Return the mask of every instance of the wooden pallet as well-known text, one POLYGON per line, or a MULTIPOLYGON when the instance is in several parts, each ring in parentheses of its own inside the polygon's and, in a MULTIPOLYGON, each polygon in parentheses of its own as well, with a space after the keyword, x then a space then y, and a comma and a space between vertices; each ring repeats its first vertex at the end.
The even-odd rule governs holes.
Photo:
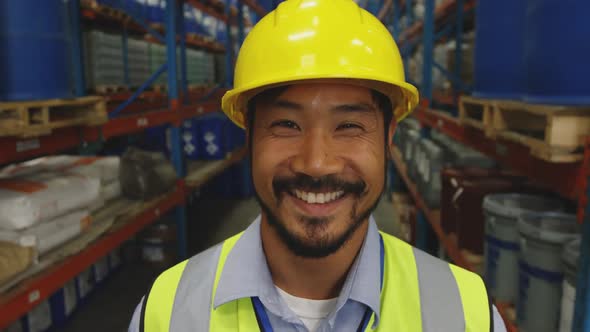
POLYGON ((518 143, 529 147, 532 155, 550 162, 575 162, 583 159, 582 151, 585 137, 590 136, 590 107, 582 107, 530 104, 517 101, 495 100, 485 100, 469 97, 462 97, 459 104, 460 116, 460 121, 464 124, 482 129, 488 137, 493 139, 500 138, 518 143))
MULTIPOLYGON (((165 25, 161 23, 150 23, 150 28, 158 32, 163 34, 165 31, 165 25)), ((145 36, 150 36, 150 34, 148 34, 145 36)))
POLYGON ((120 10, 107 6, 99 4, 96 0, 81 0, 81 7, 91 9, 99 13, 111 18, 118 19, 125 19, 129 16, 124 12, 120 10))
POLYGON ((107 122, 108 118, 106 108, 106 102, 103 97, 93 96, 70 99, 57 99, 38 101, 10 102, 0 102, 0 137, 5 136, 34 137, 49 134, 55 129, 64 127, 77 126, 90 126, 99 125, 107 122))
POLYGON ((130 90, 127 86, 113 85, 98 85, 91 89, 94 93, 99 94, 111 94, 115 93, 126 92, 130 90))
POLYGON ((168 85, 166 84, 154 84, 149 87, 149 88, 151 91, 163 93, 167 93, 168 89, 168 85))
POLYGON ((466 96, 462 96, 459 101, 459 119, 462 124, 480 129, 484 131, 489 138, 494 135, 492 128, 493 115, 493 111, 495 107, 495 101, 493 100, 480 99, 466 96))

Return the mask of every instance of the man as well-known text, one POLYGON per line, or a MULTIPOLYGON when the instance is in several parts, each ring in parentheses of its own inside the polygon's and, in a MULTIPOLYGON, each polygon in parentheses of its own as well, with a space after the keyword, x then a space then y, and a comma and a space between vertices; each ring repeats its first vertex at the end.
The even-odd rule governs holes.
POLYGON ((396 124, 417 105, 417 90, 405 82, 402 62, 395 43, 386 29, 376 18, 360 8, 351 0, 287 0, 258 23, 244 42, 236 64, 235 87, 223 97, 222 108, 234 122, 246 129, 252 165, 252 176, 262 214, 242 233, 172 268, 160 275, 136 310, 129 331, 365 331, 504 331, 501 321, 489 303, 484 284, 478 276, 430 256, 389 235, 379 233, 371 215, 384 189, 386 162, 396 124))

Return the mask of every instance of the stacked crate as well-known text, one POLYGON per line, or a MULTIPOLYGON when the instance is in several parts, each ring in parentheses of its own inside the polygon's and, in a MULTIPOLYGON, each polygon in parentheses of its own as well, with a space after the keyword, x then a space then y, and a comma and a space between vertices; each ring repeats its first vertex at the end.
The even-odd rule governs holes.
MULTIPOLYGON (((166 46, 154 43, 150 43, 149 46, 149 70, 151 74, 157 71, 159 67, 166 63, 166 46)), ((167 72, 163 72, 154 83, 162 85, 167 83, 167 72)))
POLYGON ((84 33, 84 51, 86 62, 85 71, 87 88, 94 90, 105 86, 118 87, 125 85, 124 78, 124 68, 121 36, 115 35, 93 30, 84 33))
POLYGON ((215 68, 213 55, 200 50, 186 49, 187 69, 187 78, 189 85, 211 85, 215 80, 215 68))
POLYGON ((128 57, 129 79, 129 84, 133 87, 137 87, 144 83, 150 77, 150 67, 149 46, 148 42, 142 40, 128 39, 128 57))

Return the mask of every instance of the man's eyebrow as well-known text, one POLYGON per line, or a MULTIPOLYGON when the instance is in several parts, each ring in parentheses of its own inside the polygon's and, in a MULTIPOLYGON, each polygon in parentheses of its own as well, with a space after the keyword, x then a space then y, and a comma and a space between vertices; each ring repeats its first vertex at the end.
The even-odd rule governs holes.
MULTIPOLYGON (((351 112, 368 113, 372 113, 377 110, 376 106, 370 103, 361 102, 357 103, 342 104, 332 107, 331 110, 335 112, 344 113, 351 112)), ((301 111, 305 108, 304 106, 295 102, 283 99, 278 99, 273 102, 271 106, 284 109, 301 111)))
POLYGON ((278 99, 273 102, 272 105, 274 107, 293 110, 303 110, 304 108, 303 106, 294 102, 282 99, 278 99))
POLYGON ((376 111, 377 109, 373 104, 361 102, 362 103, 358 103, 344 104, 333 107, 332 110, 338 112, 353 112, 368 113, 372 113, 376 111))

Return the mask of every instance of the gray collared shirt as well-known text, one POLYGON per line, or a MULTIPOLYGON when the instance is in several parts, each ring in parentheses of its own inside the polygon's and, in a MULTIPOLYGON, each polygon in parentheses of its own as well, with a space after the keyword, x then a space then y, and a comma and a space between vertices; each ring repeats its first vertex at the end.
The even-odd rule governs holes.
MULTIPOLYGON (((228 256, 221 276, 213 303, 216 308, 223 304, 240 298, 258 296, 266 309, 271 324, 275 331, 295 331, 300 332, 307 331, 306 327, 296 314, 289 308, 274 286, 270 272, 268 268, 260 237, 260 216, 245 231, 228 256)), ((337 331, 356 331, 367 309, 375 313, 374 328, 379 324, 380 302, 380 259, 379 234, 375 222, 371 216, 366 237, 360 252, 349 272, 339 296, 335 308, 318 326, 318 332, 337 331)), ((139 323, 141 308, 141 302, 135 310, 128 332, 139 332, 139 323)), ((494 332, 506 332, 504 323, 494 307, 494 332)), ((202 315, 210 315, 208 311, 202 315)))

